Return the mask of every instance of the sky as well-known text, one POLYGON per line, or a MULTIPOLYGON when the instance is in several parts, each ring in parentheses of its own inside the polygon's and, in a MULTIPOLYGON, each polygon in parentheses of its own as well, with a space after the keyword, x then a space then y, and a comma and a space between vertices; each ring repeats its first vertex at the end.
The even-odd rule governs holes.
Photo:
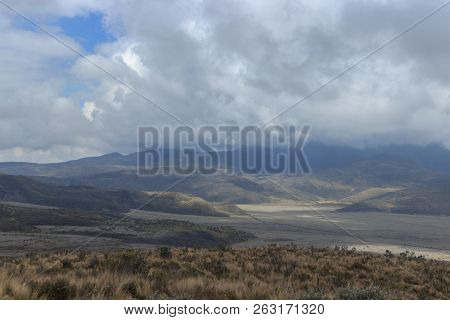
MULTIPOLYGON (((0 3, 0 155, 0 161, 54 162, 118 151, 126 154, 136 150, 137 125, 178 125, 168 112, 191 126, 232 124, 255 125, 265 123, 312 91, 386 42, 446 1, 392 0, 347 0, 337 1, 277 0, 172 0, 107 1, 103 0, 3 0, 107 71, 108 75, 0 3), (143 98, 109 75, 119 78, 148 98, 143 98), (168 113, 160 111, 147 100, 155 102, 168 113)), ((328 144, 364 147, 392 144, 419 144, 438 143, 450 147, 450 5, 439 12, 272 122, 273 124, 312 125, 312 139, 328 144)))

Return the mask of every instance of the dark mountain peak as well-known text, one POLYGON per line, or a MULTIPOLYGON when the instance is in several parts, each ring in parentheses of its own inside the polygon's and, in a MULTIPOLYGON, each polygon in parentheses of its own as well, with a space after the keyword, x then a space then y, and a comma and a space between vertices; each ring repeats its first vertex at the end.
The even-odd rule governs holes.
POLYGON ((109 164, 114 164, 114 161, 120 160, 124 157, 123 155, 117 152, 112 152, 114 153, 110 153, 99 156, 89 157, 68 161, 60 164, 73 164, 88 165, 109 164))

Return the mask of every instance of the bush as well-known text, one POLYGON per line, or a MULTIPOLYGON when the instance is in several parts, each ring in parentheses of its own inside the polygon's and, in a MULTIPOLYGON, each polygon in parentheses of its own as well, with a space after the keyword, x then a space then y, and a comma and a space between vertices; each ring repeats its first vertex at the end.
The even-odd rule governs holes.
POLYGON ((63 270, 64 269, 70 269, 72 268, 72 264, 70 260, 66 259, 63 259, 61 262, 63 270))
POLYGON ((148 262, 144 254, 137 252, 139 251, 130 250, 108 257, 105 261, 106 265, 112 270, 117 271, 121 273, 144 274, 148 273, 150 267, 148 262))
POLYGON ((226 276, 229 272, 229 271, 226 265, 222 260, 216 259, 211 259, 213 260, 205 261, 203 265, 206 270, 210 272, 217 277, 222 277, 226 276))
POLYGON ((300 294, 300 295, 298 298, 298 300, 323 300, 324 298, 321 292, 313 290, 311 290, 300 294))
POLYGON ((380 289, 381 288, 370 286, 372 287, 362 288, 344 288, 339 291, 339 299, 346 300, 383 300, 384 296, 380 289))
POLYGON ((91 299, 93 295, 95 292, 95 284, 91 282, 86 282, 82 284, 78 292, 78 298, 85 299, 91 299))
POLYGON ((97 268, 99 265, 100 260, 99 259, 96 255, 95 255, 91 257, 88 262, 88 268, 93 269, 97 268))
POLYGON ((133 297, 131 298, 136 298, 137 296, 138 290, 137 286, 135 282, 127 282, 122 288, 123 292, 130 294, 133 297))
POLYGON ((41 298, 43 297, 52 300, 68 300, 76 298, 76 287, 70 284, 67 280, 63 279, 57 279, 55 280, 49 280, 44 282, 39 286, 38 293, 38 297, 41 298))
POLYGON ((160 258, 165 259, 170 259, 172 257, 172 253, 170 248, 166 247, 163 247, 159 248, 159 250, 160 258))

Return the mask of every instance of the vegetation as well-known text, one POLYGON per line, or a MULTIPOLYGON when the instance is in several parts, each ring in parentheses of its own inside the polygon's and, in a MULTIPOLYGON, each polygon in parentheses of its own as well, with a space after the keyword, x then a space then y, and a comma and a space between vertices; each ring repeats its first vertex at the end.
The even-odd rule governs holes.
POLYGON ((73 209, 105 211, 127 211, 131 208, 135 208, 144 203, 148 200, 148 196, 141 192, 136 191, 100 189, 84 186, 58 186, 39 182, 31 178, 23 176, 16 176, 0 174, 0 201, 7 201, 40 205, 73 209))
POLYGON ((388 252, 384 255, 375 255, 337 247, 333 249, 302 248, 294 246, 270 246, 259 248, 217 248, 213 249, 173 248, 166 247, 148 251, 126 251, 110 253, 62 253, 50 255, 36 255, 13 259, 1 258, 0 263, 0 298, 7 299, 293 299, 449 299, 450 263, 424 259, 407 252, 397 256, 388 252))
POLYGON ((224 217, 228 215, 228 213, 243 213, 235 204, 217 203, 209 202, 199 197, 187 193, 171 192, 167 192, 163 193, 159 192, 146 192, 150 197, 151 201, 142 208, 143 210, 152 211, 157 211, 169 213, 189 215, 208 216, 219 216, 224 217))
POLYGON ((445 184, 438 187, 417 188, 409 188, 393 192, 389 192, 363 201, 351 204, 339 210, 343 212, 387 212, 413 214, 420 214, 425 215, 429 214, 436 215, 450 215, 450 204, 448 194, 448 184, 445 184))
POLYGON ((175 192, 146 192, 116 189, 101 189, 88 186, 61 186, 42 182, 30 177, 6 175, 0 173, 0 201, 5 202, 22 203, 68 209, 103 212, 126 212, 131 209, 140 208, 144 210, 179 214, 209 216, 227 216, 227 213, 242 213, 236 205, 218 202, 214 204, 194 195, 175 192))
POLYGON ((78 210, 49 208, 32 206, 24 206, 24 204, 0 204, 0 232, 18 233, 36 239, 31 243, 22 243, 18 240, 13 242, 8 249, 16 254, 34 251, 33 245, 49 237, 61 237, 57 247, 48 243, 44 245, 48 251, 73 247, 75 243, 64 242, 62 236, 74 235, 87 237, 85 241, 99 234, 104 238, 117 240, 109 245, 115 249, 119 242, 126 246, 142 244, 155 245, 202 247, 223 246, 245 241, 256 238, 252 234, 225 226, 214 226, 167 219, 151 220, 137 219, 130 215, 125 218, 121 215, 113 215, 105 213, 82 211, 78 210), (116 225, 119 220, 121 225, 116 225))

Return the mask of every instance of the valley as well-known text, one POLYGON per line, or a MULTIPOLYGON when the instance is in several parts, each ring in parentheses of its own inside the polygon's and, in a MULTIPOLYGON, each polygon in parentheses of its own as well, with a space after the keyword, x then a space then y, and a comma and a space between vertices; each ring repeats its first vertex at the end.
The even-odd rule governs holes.
MULTIPOLYGON (((284 205, 263 204, 259 205, 243 205, 239 207, 246 211, 246 215, 234 215, 225 218, 171 215, 173 219, 188 220, 192 222, 213 225, 229 226, 253 234, 257 237, 246 242, 236 244, 235 246, 261 246, 271 244, 294 244, 307 247, 311 246, 326 247, 340 246, 372 252, 383 252, 388 249, 397 253, 408 251, 428 257, 450 261, 450 218, 442 216, 429 216, 372 212, 329 212, 336 207, 324 206, 311 207, 300 204, 291 203, 284 205)), ((163 213, 141 211, 135 215, 143 219, 164 219, 167 215, 163 213)))
MULTIPOLYGON (((160 175, 152 176, 141 176, 136 173, 136 154, 124 156, 117 153, 54 164, 0 163, 0 227, 0 255, 22 255, 33 252, 48 252, 78 249, 106 251, 129 248, 151 248, 157 246, 187 246, 200 247, 223 246, 252 247, 273 244, 294 244, 302 246, 332 247, 339 246, 374 252, 389 250, 396 252, 410 251, 437 259, 450 260, 450 176, 444 163, 431 164, 427 158, 414 158, 410 148, 399 154, 402 149, 363 152, 315 145, 310 149, 318 169, 310 176, 288 176, 228 175, 220 172, 214 175, 181 177, 160 175), (334 155, 335 162, 325 161, 334 155)), ((440 155, 450 158, 450 153, 441 151, 440 155)), ((423 154, 418 146, 417 155, 423 154)))

